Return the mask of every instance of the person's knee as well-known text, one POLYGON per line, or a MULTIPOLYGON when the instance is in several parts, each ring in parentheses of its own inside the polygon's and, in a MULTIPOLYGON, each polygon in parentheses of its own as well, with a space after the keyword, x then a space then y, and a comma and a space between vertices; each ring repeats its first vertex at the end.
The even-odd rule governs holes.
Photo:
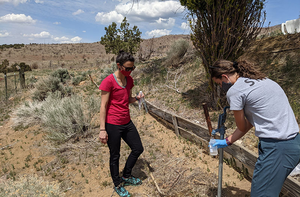
POLYGON ((116 155, 111 155, 110 158, 111 162, 114 163, 119 161, 120 155, 121 154, 114 154, 116 155))
POLYGON ((142 147, 137 148, 133 150, 132 150, 135 155, 138 156, 142 154, 144 150, 143 146, 140 146, 142 147))

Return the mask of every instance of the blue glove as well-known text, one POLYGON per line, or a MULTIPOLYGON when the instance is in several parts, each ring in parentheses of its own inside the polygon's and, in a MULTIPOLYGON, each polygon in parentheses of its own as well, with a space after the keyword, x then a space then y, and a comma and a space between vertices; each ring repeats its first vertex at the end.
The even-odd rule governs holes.
POLYGON ((213 147, 217 146, 219 148, 224 148, 228 146, 227 141, 226 143, 226 139, 221 140, 215 139, 216 142, 213 144, 213 147))

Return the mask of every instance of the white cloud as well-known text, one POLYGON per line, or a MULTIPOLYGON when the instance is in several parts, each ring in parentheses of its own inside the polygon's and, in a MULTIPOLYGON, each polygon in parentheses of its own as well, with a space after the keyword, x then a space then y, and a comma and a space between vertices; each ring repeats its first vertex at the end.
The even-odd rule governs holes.
POLYGON ((72 15, 78 15, 84 13, 84 11, 80 9, 76 10, 78 11, 72 13, 72 15))
POLYGON ((43 4, 45 2, 40 0, 35 0, 35 3, 38 3, 43 4))
POLYGON ((67 41, 70 39, 64 36, 61 37, 53 37, 53 40, 57 42, 67 41))
POLYGON ((59 25, 62 23, 60 22, 55 22, 52 24, 59 25))
POLYGON ((3 33, 0 33, 0 37, 8 37, 9 35, 9 33, 7 32, 3 33))
POLYGON ((53 40, 57 42, 64 43, 78 43, 83 39, 77 36, 70 39, 68 37, 64 36, 60 37, 53 37, 53 40))
POLYGON ((113 22, 117 23, 121 23, 123 19, 124 18, 122 14, 120 14, 115 11, 112 11, 108 13, 98 12, 96 16, 95 17, 96 22, 100 22, 102 24, 109 24, 113 22))
POLYGON ((77 36, 73 38, 72 37, 71 42, 76 43, 80 42, 82 39, 83 38, 81 38, 77 36))
POLYGON ((178 13, 183 12, 184 8, 180 3, 179 1, 170 1, 172 0, 164 1, 154 0, 152 1, 141 1, 132 5, 132 2, 130 1, 126 3, 120 3, 120 4, 116 6, 115 11, 120 14, 128 16, 128 18, 133 17, 140 20, 150 18, 166 18, 171 16, 175 16, 178 13))
POLYGON ((27 16, 23 14, 17 14, 11 13, 13 14, 8 14, 4 16, 0 17, 0 24, 1 22, 4 23, 33 23, 37 22, 30 17, 32 16, 27 16))
POLYGON ((171 29, 175 24, 175 19, 171 18, 167 19, 159 18, 159 19, 155 21, 157 22, 153 24, 157 27, 155 28, 162 29, 171 29))
POLYGON ((0 4, 3 3, 12 3, 16 6, 20 3, 25 3, 28 1, 26 0, 0 0, 0 4))
POLYGON ((43 31, 41 33, 37 34, 33 34, 27 35, 29 34, 23 34, 24 37, 35 38, 41 38, 45 39, 46 38, 50 38, 51 36, 49 32, 43 31))
POLYGON ((180 28, 184 30, 190 30, 190 24, 189 26, 188 22, 182 22, 180 28))
POLYGON ((157 29, 153 30, 151 32, 147 31, 146 34, 147 37, 159 37, 163 36, 168 35, 170 34, 172 30, 163 29, 159 30, 161 29, 157 29))
POLYGON ((86 33, 85 29, 84 31, 81 32, 86 33))

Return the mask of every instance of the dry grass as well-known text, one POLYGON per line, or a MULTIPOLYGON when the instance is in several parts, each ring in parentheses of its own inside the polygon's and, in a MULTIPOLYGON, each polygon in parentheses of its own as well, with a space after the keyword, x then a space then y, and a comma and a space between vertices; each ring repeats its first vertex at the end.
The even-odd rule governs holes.
MULTIPOLYGON (((0 147, 4 147, 0 152, 1 170, 0 174, 1 180, 11 179, 20 180, 18 175, 27 174, 36 174, 42 179, 51 183, 56 180, 60 182, 60 192, 68 196, 112 196, 112 183, 109 172, 109 151, 107 146, 99 143, 98 138, 98 128, 93 128, 84 135, 80 135, 67 141, 59 146, 55 145, 45 138, 46 130, 40 123, 29 127, 25 126, 12 130, 11 117, 15 107, 8 107, 5 113, 9 116, 2 124, 0 138, 0 147)), ((142 178, 144 184, 139 187, 128 187, 128 190, 136 196, 159 196, 158 186, 161 192, 169 196, 216 196, 216 187, 218 160, 207 155, 206 149, 176 136, 174 132, 164 127, 149 115, 139 111, 137 105, 130 106, 132 119, 140 133, 145 150, 135 166, 133 174, 142 178)), ((137 69, 131 74, 135 80, 133 94, 143 90, 147 100, 162 108, 192 121, 203 126, 206 126, 202 108, 202 102, 210 103, 206 77, 200 61, 190 51, 183 57, 184 63, 175 68, 170 65, 161 66, 173 41, 185 36, 171 36, 154 39, 155 52, 152 59, 146 62, 136 62, 137 69)), ((39 80, 49 75, 56 68, 60 67, 67 68, 73 78, 91 70, 91 74, 95 82, 101 84, 101 74, 111 66, 112 55, 106 55, 99 43, 92 44, 40 45, 28 45, 22 49, 14 50, 9 58, 10 62, 24 61, 28 64, 36 63, 40 66, 31 72, 33 76, 39 80)), ((229 166, 225 165, 223 179, 223 196, 250 196, 250 183, 241 176, 229 166)), ((263 44, 258 42, 248 54, 253 59, 258 60, 268 67, 266 60, 263 50, 270 52, 280 46, 280 37, 276 38, 272 49, 269 39, 261 40, 263 44)), ((100 91, 87 78, 81 77, 82 83, 74 84, 73 89, 74 94, 82 96, 85 101, 88 97, 99 98, 100 91)), ((257 139, 253 132, 249 132, 243 139, 238 142, 252 150, 256 150, 257 139)), ((122 168, 130 151, 126 144, 122 142, 120 163, 122 168)), ((226 132, 230 134, 235 126, 232 114, 230 112, 225 123, 228 128, 226 132)), ((213 111, 209 104, 210 113, 214 129, 217 125, 217 118, 221 111, 213 111)), ((26 100, 30 102, 32 98, 28 90, 14 105, 19 106, 26 100)), ((279 52, 278 65, 282 66, 285 62, 284 56, 279 52)), ((94 125, 99 125, 98 116, 92 120, 94 125)), ((2 51, 1 57, 5 57, 8 51, 2 51)), ((146 40, 143 46, 147 46, 146 40)))

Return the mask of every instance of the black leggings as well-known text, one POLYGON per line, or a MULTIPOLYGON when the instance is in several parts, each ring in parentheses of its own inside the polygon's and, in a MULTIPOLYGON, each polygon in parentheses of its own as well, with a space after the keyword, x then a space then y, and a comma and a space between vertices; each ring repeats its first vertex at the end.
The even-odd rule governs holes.
POLYGON ((108 136, 108 142, 107 142, 110 152, 110 170, 114 185, 117 186, 122 182, 122 178, 119 175, 119 164, 120 152, 121 138, 126 142, 131 149, 131 152, 127 159, 123 172, 123 177, 127 178, 131 175, 132 169, 134 166, 138 158, 143 151, 144 150, 142 144, 140 137, 136 128, 132 121, 131 120, 128 124, 122 125, 115 125, 107 123, 105 125, 108 136))

